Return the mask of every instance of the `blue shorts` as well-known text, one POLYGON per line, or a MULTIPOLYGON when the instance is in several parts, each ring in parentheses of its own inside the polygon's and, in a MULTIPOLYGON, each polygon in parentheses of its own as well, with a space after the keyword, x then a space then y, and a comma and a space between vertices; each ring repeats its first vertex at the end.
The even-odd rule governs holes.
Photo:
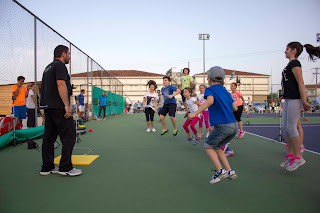
POLYGON ((16 117, 22 119, 26 119, 26 105, 22 105, 24 106, 14 106, 14 117, 16 117))
POLYGON ((228 143, 233 139, 237 132, 237 124, 236 122, 232 122, 234 123, 221 124, 214 126, 214 128, 211 132, 209 136, 206 140, 204 144, 204 147, 208 149, 214 149, 218 150, 228 143))

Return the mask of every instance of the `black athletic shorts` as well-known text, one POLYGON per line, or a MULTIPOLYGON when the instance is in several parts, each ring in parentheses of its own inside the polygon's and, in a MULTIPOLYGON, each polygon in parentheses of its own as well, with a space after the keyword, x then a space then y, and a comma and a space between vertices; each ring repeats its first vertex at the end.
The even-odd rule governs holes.
POLYGON ((169 116, 174 117, 175 117, 176 110, 177 108, 177 104, 173 103, 168 103, 170 104, 164 104, 162 108, 159 113, 161 115, 166 116, 169 112, 169 116))
POLYGON ((238 110, 234 112, 233 111, 236 120, 238 121, 236 122, 240 122, 241 121, 241 117, 243 110, 243 105, 239 106, 238 105, 238 110))

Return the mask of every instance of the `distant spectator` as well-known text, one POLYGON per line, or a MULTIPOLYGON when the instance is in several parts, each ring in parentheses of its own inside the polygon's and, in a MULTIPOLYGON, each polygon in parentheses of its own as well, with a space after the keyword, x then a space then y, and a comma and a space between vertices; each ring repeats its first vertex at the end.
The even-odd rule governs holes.
POLYGON ((268 108, 268 103, 266 99, 264 105, 265 103, 265 110, 269 109, 268 108))
POLYGON ((23 85, 26 77, 20 76, 17 78, 17 85, 13 85, 11 89, 12 93, 12 95, 14 98, 14 106, 13 108, 14 116, 16 119, 16 125, 20 128, 22 128, 22 119, 26 119, 26 98, 28 95, 27 90, 23 85))
POLYGON ((141 104, 139 100, 138 102, 138 112, 140 113, 141 108, 141 104))
POLYGON ((35 118, 36 120, 35 111, 35 99, 36 101, 35 94, 35 85, 32 83, 28 85, 28 95, 26 99, 27 115, 28 119, 27 120, 27 127, 35 127, 35 118))
POLYGON ((271 109, 273 114, 275 110, 275 104, 274 100, 272 100, 271 105, 271 109))
POLYGON ((103 117, 105 120, 106 114, 106 110, 107 100, 108 92, 106 93, 102 92, 102 96, 101 94, 98 100, 98 106, 100 107, 99 110, 99 118, 101 118, 101 113, 102 109, 104 111, 104 115, 103 117))
POLYGON ((84 99, 85 90, 83 89, 82 88, 80 95, 79 93, 77 102, 79 111, 78 114, 79 118, 82 118, 84 114, 85 110, 85 106, 84 99))
POLYGON ((250 97, 248 97, 248 112, 250 112, 250 110, 254 111, 252 107, 252 100, 251 102, 250 97))

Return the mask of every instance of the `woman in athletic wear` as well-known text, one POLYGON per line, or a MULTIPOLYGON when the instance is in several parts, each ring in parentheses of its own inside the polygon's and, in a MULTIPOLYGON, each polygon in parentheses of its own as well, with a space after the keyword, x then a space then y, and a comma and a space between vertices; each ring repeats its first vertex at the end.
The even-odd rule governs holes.
MULTIPOLYGON (((191 129, 193 132, 195 136, 195 140, 193 144, 194 145, 196 145, 200 143, 200 139, 198 135, 197 131, 195 127, 196 124, 199 120, 201 115, 199 113, 199 115, 195 117, 192 119, 187 119, 184 124, 183 127, 188 135, 188 138, 183 141, 185 142, 189 142, 193 140, 193 138, 188 127, 190 124, 191 129)), ((192 93, 192 89, 190 87, 186 87, 185 89, 184 87, 184 92, 185 102, 187 105, 190 113, 192 113, 198 110, 199 106, 201 106, 201 105, 197 100, 196 98, 192 97, 191 98, 192 93)))
MULTIPOLYGON (((207 109, 202 112, 203 114, 200 119, 199 122, 199 137, 201 138, 203 135, 202 127, 203 125, 203 120, 204 120, 206 128, 206 137, 208 137, 210 133, 209 127, 210 129, 209 120, 209 114, 208 109, 207 109)), ((202 84, 199 86, 200 94, 197 94, 197 100, 198 100, 200 104, 202 104, 207 100, 204 98, 204 94, 206 87, 204 84, 202 84)))
POLYGON ((156 132, 156 131, 154 127, 154 114, 157 113, 157 106, 158 94, 154 91, 157 89, 157 85, 155 81, 154 80, 150 80, 149 82, 148 80, 147 86, 149 86, 149 92, 146 92, 143 99, 143 107, 146 117, 147 128, 146 132, 150 132, 150 121, 151 119, 152 132, 156 132))
POLYGON ((284 162, 280 164, 281 167, 286 168, 287 171, 292 171, 303 165, 306 161, 301 157, 300 153, 300 149, 301 139, 297 127, 298 121, 300 116, 301 104, 305 110, 309 110, 311 106, 306 99, 306 94, 305 87, 302 74, 301 64, 297 59, 302 52, 304 46, 309 55, 309 59, 313 61, 320 57, 320 47, 314 47, 310 44, 302 45, 298 42, 292 42, 287 45, 285 53, 285 57, 290 60, 289 62, 282 72, 282 85, 283 97, 285 100, 283 108, 283 116, 282 128, 283 134, 288 145, 288 154, 284 162))

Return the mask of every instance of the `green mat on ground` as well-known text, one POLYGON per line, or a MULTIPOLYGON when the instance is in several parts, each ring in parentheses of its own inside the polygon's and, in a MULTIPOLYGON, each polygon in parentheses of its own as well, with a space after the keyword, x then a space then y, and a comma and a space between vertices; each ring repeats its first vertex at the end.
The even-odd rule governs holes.
MULTIPOLYGON (((42 135, 43 135, 44 131, 44 126, 38 126, 40 127, 27 128, 29 129, 16 130, 16 139, 20 142, 26 141, 27 140, 31 140, 37 138, 42 135)), ((14 138, 14 134, 13 131, 10 132, 0 137, 0 148, 2 148, 6 146, 11 143, 11 142, 14 138)))

